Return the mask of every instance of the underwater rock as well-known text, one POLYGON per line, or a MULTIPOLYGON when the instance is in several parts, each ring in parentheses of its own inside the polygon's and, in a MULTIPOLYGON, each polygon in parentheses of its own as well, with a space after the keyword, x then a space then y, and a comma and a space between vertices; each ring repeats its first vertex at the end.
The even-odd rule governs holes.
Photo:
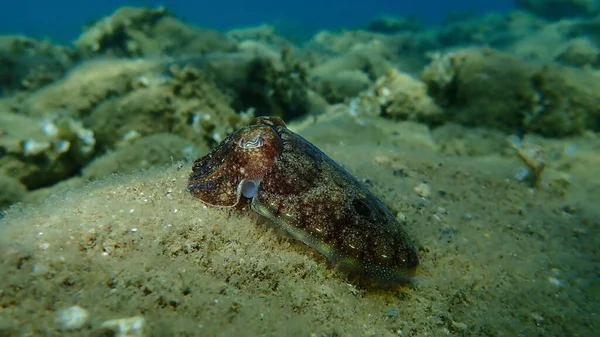
POLYGON ((600 131, 600 77, 593 73, 582 70, 551 63, 541 67, 531 79, 531 83, 536 92, 535 108, 532 113, 525 116, 524 123, 525 130, 548 136, 565 136, 577 134, 584 134, 588 131, 600 131))
POLYGON ((442 55, 435 54, 432 61, 423 71, 421 77, 427 85, 430 94, 444 110, 443 118, 447 121, 457 122, 466 125, 480 125, 514 132, 522 127, 522 117, 533 110, 535 92, 530 83, 530 77, 533 71, 532 66, 509 54, 490 49, 478 49, 474 48, 460 50, 442 55))
POLYGON ((129 93, 106 100, 93 109, 85 121, 96 133, 101 149, 113 149, 126 142, 131 137, 144 136, 159 132, 172 132, 188 139, 196 139, 200 138, 207 142, 219 142, 234 128, 247 121, 245 115, 236 113, 230 106, 230 98, 222 93, 212 82, 209 78, 193 68, 181 68, 174 66, 169 69, 169 75, 161 78, 160 82, 156 82, 149 78, 140 81, 139 87, 129 93))
POLYGON ((66 47, 55 46, 45 41, 39 41, 31 38, 20 36, 0 36, 0 93, 9 94, 18 91, 31 91, 37 89, 58 79, 65 74, 68 69, 79 59, 75 51, 66 47))
POLYGON ((308 48, 331 55, 342 55, 358 49, 367 49, 362 46, 370 46, 371 52, 377 51, 378 55, 384 46, 381 40, 385 40, 390 37, 385 35, 367 31, 358 30, 356 31, 345 31, 339 32, 321 31, 314 35, 307 44, 308 48))
POLYGON ((542 17, 554 20, 571 17, 591 16, 598 13, 598 2, 594 0, 513 0, 514 4, 516 8, 526 10, 542 17))
POLYGON ((174 96, 173 103, 176 122, 173 124, 172 132, 177 133, 187 139, 196 141, 201 136, 207 144, 215 144, 225 138, 227 134, 245 124, 254 117, 254 109, 251 107, 235 110, 232 97, 217 86, 211 75, 191 67, 181 68, 173 65, 169 70, 174 79, 172 90, 174 96))
POLYGON ((387 34, 392 34, 402 32, 417 32, 425 29, 425 25, 421 22, 415 17, 406 17, 384 16, 378 16, 373 19, 367 24, 366 29, 370 31, 387 34))
POLYGON ((356 69, 346 69, 338 71, 334 71, 330 74, 313 76, 311 79, 311 83, 314 89, 325 99, 330 103, 339 103, 344 102, 347 98, 356 96, 361 92, 365 90, 372 85, 372 81, 367 74, 360 70, 356 69))
POLYGON ((125 94, 133 90, 141 79, 160 73, 163 69, 160 64, 149 60, 101 59, 86 61, 70 71, 66 77, 39 90, 26 97, 21 107, 21 111, 27 115, 35 117, 43 116, 56 110, 60 110, 74 117, 82 117, 87 115, 99 104, 106 99, 125 94))
POLYGON ((378 101, 380 108, 380 114, 385 117, 404 120, 432 122, 438 119, 441 113, 441 109, 436 105, 432 98, 428 95, 426 85, 421 81, 407 74, 399 72, 394 70, 390 70, 376 82, 371 91, 378 101))
MULTIPOLYGON (((417 71, 425 65, 426 61, 425 55, 428 51, 437 50, 440 46, 434 35, 425 33, 400 33, 391 35, 359 30, 357 31, 345 31, 338 33, 323 31, 315 34, 311 40, 306 43, 305 49, 316 53, 319 57, 314 68, 324 68, 325 62, 333 62, 325 67, 332 70, 332 65, 341 68, 365 71, 373 80, 383 74, 390 64, 404 71, 417 71), (358 67, 363 63, 363 68, 358 67)), ((315 73, 321 72, 315 69, 315 73)))
POLYGON ((128 139, 135 136, 144 136, 158 132, 167 132, 172 129, 174 122, 173 94, 170 90, 161 86, 151 86, 144 88, 140 88, 123 95, 104 101, 92 110, 84 120, 96 134, 101 150, 114 149, 121 143, 127 143, 128 139))
POLYGON ((514 11, 506 13, 491 13, 482 15, 478 15, 471 13, 457 13, 448 15, 443 25, 438 29, 433 31, 437 41, 442 45, 437 49, 471 46, 487 46, 504 50, 508 48, 516 42, 526 37, 536 34, 540 29, 548 24, 548 22, 528 12, 514 11))
POLYGON ((491 49, 482 49, 470 48, 436 56, 429 66, 425 68, 421 76, 428 86, 429 92, 443 109, 442 120, 473 126, 483 126, 516 133, 536 132, 547 136, 566 136, 583 133, 587 130, 598 130, 597 120, 600 112, 600 82, 594 74, 553 63, 541 63, 522 60, 510 54, 491 49))
POLYGON ((393 119, 428 122, 433 123, 439 119, 442 111, 428 94, 426 85, 418 79, 416 79, 409 75, 392 69, 390 69, 374 83, 369 89, 362 92, 356 97, 351 99, 348 103, 348 110, 351 115, 359 119, 365 116, 381 116, 393 119))
POLYGON ((172 65, 189 65, 213 80, 218 89, 227 94, 231 108, 236 111, 246 111, 251 110, 264 113, 268 113, 288 119, 293 119, 312 113, 321 109, 321 102, 311 88, 307 74, 308 66, 295 54, 294 50, 285 48, 277 52, 260 42, 251 42, 255 45, 248 51, 232 53, 217 53, 206 55, 202 57, 185 57, 173 60, 172 65))
POLYGON ((33 189, 53 184, 72 175, 91 159, 96 149, 96 140, 92 131, 84 127, 81 122, 66 115, 57 112, 44 117, 34 118, 11 113, 0 113, 0 148, 2 152, 0 159, 0 166, 6 174, 18 180, 29 189, 33 189))
POLYGON ((587 38, 577 38, 568 42, 564 49, 556 58, 557 61, 564 64, 583 68, 587 67, 596 68, 600 68, 600 50, 597 44, 594 43, 587 38))
POLYGON ((274 49, 275 50, 279 50, 283 48, 290 48, 294 45, 284 37, 278 34, 277 33, 275 27, 267 24, 263 24, 258 26, 231 30, 226 33, 226 36, 240 44, 240 48, 243 43, 248 41, 257 42, 274 49))
POLYGON ((292 119, 309 114, 312 109, 309 93, 310 89, 308 83, 306 66, 294 57, 290 49, 282 49, 277 63, 267 58, 254 58, 248 65, 245 81, 238 88, 233 105, 236 110, 242 110, 252 106, 258 112, 267 112, 272 115, 287 119, 292 119))
POLYGON ((339 56, 330 58, 310 69, 308 73, 310 79, 313 87, 331 103, 341 102, 346 98, 354 96, 372 84, 374 80, 384 75, 386 70, 390 68, 391 64, 378 54, 364 51, 358 51, 343 54, 339 56))
POLYGON ((235 43, 223 35, 213 30, 197 28, 183 23, 177 19, 163 7, 152 9, 137 7, 121 7, 111 15, 100 20, 83 32, 79 38, 75 41, 75 45, 86 55, 100 55, 126 57, 153 56, 174 56, 188 54, 200 55, 210 52, 226 52, 235 50, 235 43))
POLYGON ((555 62, 565 50, 578 46, 583 47, 581 40, 588 39, 595 41, 594 32, 598 30, 592 23, 593 19, 577 19, 563 20, 555 22, 536 22, 533 18, 529 22, 525 21, 518 25, 514 25, 511 30, 515 37, 509 44, 505 44, 496 48, 513 54, 525 60, 534 60, 546 62, 555 62))

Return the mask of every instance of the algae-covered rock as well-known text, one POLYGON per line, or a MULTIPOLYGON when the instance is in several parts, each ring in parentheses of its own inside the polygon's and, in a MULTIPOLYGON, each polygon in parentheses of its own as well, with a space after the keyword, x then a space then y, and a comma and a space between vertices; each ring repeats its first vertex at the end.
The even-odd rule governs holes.
POLYGON ((513 0, 516 8, 530 11, 542 17, 553 19, 560 19, 569 17, 586 16, 592 15, 598 12, 599 6, 597 1, 593 0, 513 0))
POLYGON ((600 76, 583 70, 560 66, 556 64, 549 64, 540 68, 538 72, 532 77, 532 84, 536 91, 536 106, 533 112, 525 116, 524 125, 526 130, 550 136, 562 136, 576 134, 584 134, 587 130, 600 131, 600 76))
POLYGON ((0 92, 11 93, 18 91, 30 91, 39 88, 60 78, 73 64, 78 58, 75 51, 66 47, 57 46, 45 41, 39 41, 28 37, 20 36, 0 36, 0 92))
POLYGON ((251 114, 236 114, 230 105, 230 98, 219 90, 208 77, 197 70, 189 67, 181 68, 174 66, 169 70, 169 76, 164 78, 159 83, 148 79, 140 79, 140 86, 129 93, 106 100, 93 109, 85 121, 96 134, 101 149, 113 149, 136 138, 159 132, 172 132, 191 140, 198 139, 204 142, 217 142, 221 140, 228 134, 251 118, 251 114))
POLYGON ((331 103, 341 102, 346 98, 355 96, 361 91, 370 86, 374 80, 385 74, 386 70, 390 68, 391 64, 380 55, 375 53, 365 51, 361 51, 346 53, 339 56, 333 57, 317 65, 308 71, 313 87, 331 103))
POLYGON ((494 38, 500 25, 504 25, 511 21, 501 16, 492 14, 479 16, 471 13, 450 13, 447 16, 443 25, 436 32, 437 38, 443 46, 448 46, 480 44, 488 44, 493 46, 497 44, 494 38))
POLYGON ((197 55, 209 52, 227 52, 235 49, 235 43, 217 31, 193 27, 185 24, 174 17, 163 7, 153 9, 133 7, 123 7, 116 10, 112 15, 100 20, 81 34, 75 43, 78 48, 86 54, 93 55, 105 55, 125 57, 152 56, 174 56, 188 54, 193 54, 197 55))
POLYGON ((390 45, 385 44, 395 38, 393 37, 378 33, 361 30, 345 30, 340 32, 321 31, 314 35, 307 44, 310 49, 323 52, 329 55, 342 56, 345 54, 358 51, 362 51, 366 54, 370 50, 372 55, 377 53, 379 57, 390 45))
POLYGON ((113 173, 130 173, 133 171, 141 169, 148 169, 155 166, 160 166, 185 160, 192 161, 197 157, 210 151, 205 144, 197 142, 192 142, 174 134, 158 133, 135 140, 131 145, 122 147, 97 158, 83 169, 82 174, 85 179, 91 180, 101 178, 113 173))
POLYGON ((341 103, 349 97, 353 97, 365 90, 373 83, 369 76, 362 71, 357 69, 346 69, 339 71, 335 71, 330 74, 324 74, 315 76, 311 78, 312 85, 318 93, 322 95, 329 103, 341 103))
POLYGON ((419 121, 427 121, 431 122, 437 120, 442 111, 428 94, 426 85, 421 81, 413 77, 408 74, 399 72, 394 70, 390 70, 376 82, 372 90, 379 101, 382 116, 395 119, 419 121))
POLYGON ((516 26, 513 34, 517 37, 503 48, 505 52, 509 52, 521 58, 528 60, 538 60, 544 62, 553 62, 567 49, 577 40, 573 37, 579 37, 583 38, 586 35, 579 32, 577 27, 579 20, 574 19, 565 21, 536 23, 535 21, 531 22, 528 30, 520 32, 516 26))
POLYGON ((370 88, 362 92, 356 97, 351 99, 348 103, 348 109, 350 114, 359 118, 363 116, 383 116, 391 119, 416 121, 435 122, 440 118, 441 110, 428 94, 426 84, 408 74, 399 72, 393 69, 389 69, 384 76, 380 77, 370 88))
POLYGON ((174 108, 172 104, 173 94, 170 89, 159 86, 152 86, 145 88, 141 88, 124 95, 107 100, 98 105, 85 119, 85 123, 91 127, 95 134, 102 149, 112 149, 122 142, 126 142, 128 138, 138 135, 143 136, 158 132, 167 132, 172 130, 174 122, 174 108))
POLYGON ((367 25, 366 29, 370 31, 382 33, 391 34, 402 32, 415 32, 423 30, 426 26, 415 17, 406 17, 388 16, 384 15, 373 18, 367 25))
POLYGON ((5 174, 18 180, 30 189, 37 188, 50 185, 73 174, 83 166, 94 154, 96 142, 93 132, 83 126, 81 122, 65 115, 58 114, 50 114, 43 118, 34 118, 11 113, 0 113, 0 170, 5 174))
POLYGON ((463 49, 435 57, 431 64, 423 70, 422 77, 427 84, 430 93, 443 109, 442 120, 473 126, 483 126, 516 133, 535 132, 545 135, 564 136, 582 133, 586 130, 599 130, 597 121, 600 114, 600 83, 597 76, 592 73, 552 63, 542 63, 522 60, 510 54, 490 49, 463 49))
POLYGON ((560 53, 556 58, 560 62, 564 64, 583 68, 585 67, 600 68, 600 48, 588 38, 578 38, 569 41, 560 53))
POLYGON ((277 33, 274 26, 266 24, 262 24, 262 25, 231 30, 226 33, 227 36, 240 44, 240 49, 242 49, 242 43, 250 41, 260 43, 264 45, 278 50, 284 48, 290 48, 293 44, 284 37, 277 33))
POLYGON ((353 31, 344 31, 337 33, 322 31, 314 35, 312 39, 306 43, 305 49, 317 52, 319 57, 315 67, 320 68, 326 63, 335 61, 326 68, 339 67, 346 69, 358 69, 364 71, 374 79, 382 75, 390 64, 404 71, 417 72, 426 62, 425 54, 440 47, 439 42, 432 34, 404 32, 391 35, 359 30, 353 31), (364 68, 349 66, 353 64, 358 65, 362 64, 364 68))
POLYGON ((90 113, 92 109, 106 99, 124 94, 133 90, 144 76, 149 77, 162 71, 161 66, 152 60, 96 59, 82 63, 81 65, 71 70, 65 78, 55 82, 35 92, 27 97, 22 104, 22 112, 34 117, 43 116, 56 110, 60 110, 74 117, 81 117, 90 113))
POLYGON ((312 107, 309 98, 309 88, 307 76, 307 68, 303 63, 296 59, 290 49, 282 49, 278 60, 262 57, 252 58, 247 65, 244 81, 238 84, 233 103, 237 110, 252 108, 262 115, 266 114, 280 117, 289 120, 306 115, 311 112, 312 107))
POLYGON ((494 50, 488 49, 463 49, 455 52, 434 57, 432 63, 425 68, 421 76, 428 86, 430 93, 444 110, 446 120, 468 125, 478 125, 513 131, 522 128, 523 116, 533 111, 535 92, 530 83, 530 78, 533 73, 532 65, 524 62, 512 55, 494 50))
POLYGON ((323 101, 319 93, 315 92, 308 74, 308 65, 293 50, 286 48, 276 52, 260 42, 252 42, 257 49, 252 49, 242 52, 226 54, 214 54, 198 58, 185 58, 173 64, 191 64, 215 82, 216 86, 230 98, 231 107, 236 111, 247 111, 251 110, 261 115, 274 115, 289 120, 301 117, 321 110, 323 101))

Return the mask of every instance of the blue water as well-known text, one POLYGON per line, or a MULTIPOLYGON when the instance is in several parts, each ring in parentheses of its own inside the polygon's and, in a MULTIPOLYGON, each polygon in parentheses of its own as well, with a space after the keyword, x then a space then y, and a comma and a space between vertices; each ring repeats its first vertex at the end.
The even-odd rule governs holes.
POLYGON ((11 34, 23 34, 38 38, 47 38, 60 42, 67 42, 74 39, 80 32, 81 26, 92 20, 108 15, 117 8, 126 5, 155 7, 164 5, 186 21, 198 25, 223 30, 237 27, 269 23, 283 30, 307 34, 323 29, 355 28, 365 24, 374 16, 383 14, 398 15, 415 15, 427 24, 439 24, 447 14, 453 12, 466 12, 481 13, 495 11, 509 11, 512 7, 512 0, 467 0, 457 1, 439 0, 403 1, 381 0, 357 0, 339 1, 305 0, 293 2, 285 1, 253 0, 181 1, 128 1, 106 0, 97 1, 65 0, 46 1, 42 0, 4 0, 0 12, 0 35, 11 34))

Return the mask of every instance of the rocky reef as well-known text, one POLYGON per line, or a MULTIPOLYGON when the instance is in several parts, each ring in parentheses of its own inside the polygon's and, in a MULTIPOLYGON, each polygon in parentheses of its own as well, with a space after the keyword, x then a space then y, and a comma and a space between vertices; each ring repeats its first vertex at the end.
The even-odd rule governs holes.
POLYGON ((87 26, 72 46, 60 46, 26 37, 5 36, 0 39, 0 123, 1 175, 20 192, 6 194, 4 205, 27 200, 27 192, 49 187, 69 179, 85 176, 86 167, 97 158, 132 145, 136 140, 158 133, 171 133, 200 146, 211 146, 255 115, 274 115, 289 121, 319 115, 344 106, 351 118, 360 121, 361 116, 380 116, 387 119, 415 121, 434 128, 449 124, 481 127, 520 135, 531 133, 552 137, 569 137, 598 131, 600 116, 598 27, 597 10, 590 1, 554 1, 564 9, 558 16, 549 12, 557 7, 542 1, 516 1, 516 6, 524 11, 473 17, 450 17, 442 27, 431 29, 411 17, 377 17, 364 28, 339 32, 323 31, 301 44, 292 42, 267 25, 223 32, 193 26, 183 22, 165 8, 125 7, 87 26))

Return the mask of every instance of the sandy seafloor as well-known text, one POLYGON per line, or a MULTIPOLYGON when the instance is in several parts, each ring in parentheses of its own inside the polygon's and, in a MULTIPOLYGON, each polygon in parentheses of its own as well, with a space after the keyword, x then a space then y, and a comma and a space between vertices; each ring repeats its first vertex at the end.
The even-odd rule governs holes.
MULTIPOLYGON (((282 236, 250 212, 230 213, 206 207, 183 190, 192 164, 182 162, 129 175, 115 176, 52 196, 40 206, 12 208, 0 224, 0 336, 60 335, 113 335, 99 326, 107 320, 143 316, 145 324, 131 334, 154 336, 487 336, 594 336, 598 328, 598 255, 600 183, 591 168, 600 165, 600 143, 596 138, 562 141, 553 145, 558 148, 578 141, 578 151, 553 163, 536 189, 515 177, 523 165, 517 157, 491 151, 480 156, 446 156, 426 126, 407 122, 392 122, 379 118, 365 119, 363 126, 344 115, 330 115, 289 126, 315 144, 363 182, 400 217, 419 248, 421 264, 415 284, 393 290, 370 290, 355 287, 341 274, 328 266, 324 258, 303 244, 282 236), (61 332, 56 311, 77 305, 89 311, 89 320, 81 329, 61 332), (559 184, 561 175, 569 175, 570 185, 559 184)), ((487 147, 485 138, 473 129, 454 139, 445 141, 445 147, 487 147)))

